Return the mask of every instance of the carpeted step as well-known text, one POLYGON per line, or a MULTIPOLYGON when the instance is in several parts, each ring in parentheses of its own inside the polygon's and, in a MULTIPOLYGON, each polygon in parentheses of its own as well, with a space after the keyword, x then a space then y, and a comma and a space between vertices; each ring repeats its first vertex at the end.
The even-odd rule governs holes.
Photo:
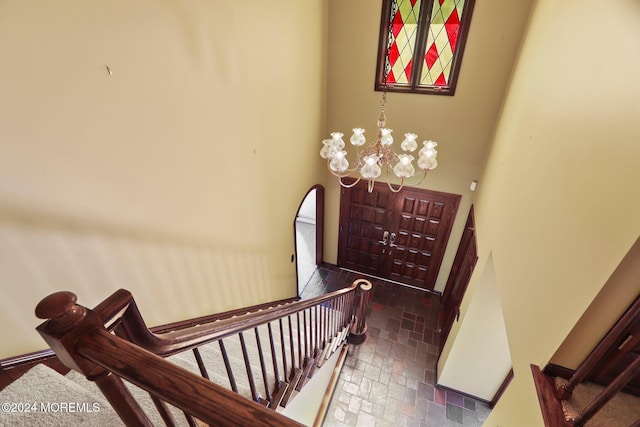
MULTIPOLYGON (((44 365, 38 365, 0 392, 0 401, 15 404, 14 412, 4 410, 0 417, 0 427, 21 425, 50 427, 65 426, 117 426, 123 424, 95 384, 73 370, 64 376, 44 365)), ((257 394, 263 399, 272 391, 276 383, 289 382, 292 370, 290 333, 294 336, 293 344, 294 358, 299 359, 297 319, 293 316, 290 328, 287 319, 283 320, 284 351, 287 356, 287 373, 282 362, 282 342, 279 321, 270 322, 274 342, 279 379, 275 377, 268 329, 266 325, 258 327, 259 346, 254 329, 243 333, 257 394), (258 347, 262 350, 269 393, 265 389, 258 347)), ((240 395, 252 399, 251 392, 239 336, 235 335, 223 340, 240 395)), ((199 347, 200 355, 211 381, 227 389, 231 389, 219 343, 215 342, 199 347)), ((154 425, 165 425, 148 393, 125 381, 126 385, 154 425)), ((195 355, 191 350, 167 358, 167 360, 196 374, 201 375, 195 355)), ((178 426, 188 425, 185 417, 179 409, 169 406, 178 426)), ((307 334, 311 337, 311 319, 307 319, 307 334)), ((321 316, 326 308, 321 307, 321 316)), ((305 331, 300 331, 303 339, 305 331)), ((339 342, 344 336, 340 334, 339 342)), ((302 320, 299 326, 304 327, 302 320)), ((305 350, 302 342, 303 355, 305 350)))
MULTIPOLYGON (((594 417, 585 424, 586 427, 628 427, 640 418, 640 398, 632 395, 620 392, 615 395, 606 405, 602 407, 594 417)), ((580 383, 574 390, 570 399, 562 402, 566 420, 574 419, 591 402, 604 390, 604 387, 591 383, 580 383)), ((569 381, 559 377, 555 377, 556 387, 560 387, 569 381)))
MULTIPOLYGON (((38 364, 0 392, 0 401, 3 405, 0 417, 0 426, 62 427, 67 426, 114 426, 121 425, 115 412, 99 391, 79 385, 75 382, 43 364, 38 364)), ((95 386, 85 379, 86 383, 95 386)))

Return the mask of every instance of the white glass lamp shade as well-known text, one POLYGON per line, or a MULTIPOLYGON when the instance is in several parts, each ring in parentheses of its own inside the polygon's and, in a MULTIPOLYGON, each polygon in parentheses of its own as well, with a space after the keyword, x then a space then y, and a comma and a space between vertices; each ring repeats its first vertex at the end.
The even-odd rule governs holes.
POLYGON ((374 179, 380 176, 382 171, 378 163, 379 159, 377 155, 370 155, 364 157, 363 162, 364 160, 364 164, 359 171, 363 178, 368 179, 374 179))
POLYGON ((415 158, 411 155, 407 154, 401 154, 397 156, 399 160, 393 169, 395 175, 400 178, 408 178, 414 175, 415 171, 412 162, 415 158))
POLYGON ((436 158, 434 157, 430 158, 425 156, 421 156, 418 160, 418 165, 421 169, 430 170, 434 169, 437 167, 438 163, 436 158))
POLYGON ((405 135, 405 139, 401 144, 401 146, 402 150, 406 151, 411 152, 415 151, 417 148, 417 143, 416 141, 417 135, 412 133, 406 133, 405 135))
POLYGON ((423 148, 419 152, 418 166, 422 169, 429 170, 437 168, 437 151, 435 148, 437 145, 437 143, 433 141, 423 141, 423 148))
POLYGON ((334 147, 337 151, 343 150, 345 146, 345 144, 342 138, 344 134, 340 132, 333 132, 332 134, 331 132, 333 148, 334 147))
POLYGON ((335 155, 331 160, 329 164, 330 169, 335 172, 339 172, 340 173, 346 171, 348 168, 349 164, 345 157, 346 157, 347 152, 343 150, 335 151, 335 155))
POLYGON ((382 128, 380 129, 381 133, 381 143, 384 145, 391 145, 393 142, 393 138, 391 134, 393 131, 392 129, 382 128))
POLYGON ((365 130, 361 128, 354 128, 353 130, 353 134, 350 139, 351 144, 355 145, 356 146, 363 146, 366 141, 364 134, 365 130))
POLYGON ((436 142, 430 140, 428 141, 423 141, 423 147, 419 152, 419 156, 424 156, 427 151, 431 151, 436 153, 432 155, 437 155, 437 151, 435 147, 439 144, 436 142))
POLYGON ((320 152, 320 154, 321 158, 326 159, 330 159, 334 157, 336 151, 333 147, 333 140, 331 139, 326 139, 322 141, 323 146, 320 152))

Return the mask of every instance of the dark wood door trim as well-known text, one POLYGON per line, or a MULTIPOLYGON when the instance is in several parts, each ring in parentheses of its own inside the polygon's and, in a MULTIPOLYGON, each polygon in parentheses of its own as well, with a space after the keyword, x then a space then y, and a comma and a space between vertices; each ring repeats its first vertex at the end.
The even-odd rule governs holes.
POLYGON ((473 206, 471 206, 462 236, 459 244, 451 271, 442 297, 443 315, 443 322, 441 326, 441 337, 440 346, 442 350, 453 324, 459 316, 460 306, 476 264, 478 259, 476 241, 474 211, 473 206))
POLYGON ((318 184, 313 186, 309 191, 316 190, 316 265, 320 266, 323 262, 324 234, 324 202, 325 190, 323 186, 318 184))

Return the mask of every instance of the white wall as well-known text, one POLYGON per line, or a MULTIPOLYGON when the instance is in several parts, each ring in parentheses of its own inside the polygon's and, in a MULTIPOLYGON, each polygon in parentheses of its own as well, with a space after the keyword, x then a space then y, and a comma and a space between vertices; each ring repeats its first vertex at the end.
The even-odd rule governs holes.
POLYGON ((477 265, 479 281, 473 292, 464 296, 471 302, 460 319, 462 323, 456 340, 448 340, 446 352, 451 352, 447 363, 438 367, 437 384, 451 389, 463 391, 472 396, 488 401, 492 401, 512 368, 508 339, 506 333, 499 289, 492 257, 490 256, 484 265, 477 265), (468 364, 469 356, 473 356, 473 362, 468 364))

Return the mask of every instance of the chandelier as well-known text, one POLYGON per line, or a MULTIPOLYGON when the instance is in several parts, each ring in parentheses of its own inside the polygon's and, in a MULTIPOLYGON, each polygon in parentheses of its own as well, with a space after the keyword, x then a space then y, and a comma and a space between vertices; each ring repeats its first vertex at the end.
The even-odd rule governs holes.
POLYGON ((326 139, 322 141, 323 146, 320 152, 320 156, 327 161, 329 171, 338 178, 340 185, 347 188, 353 187, 362 179, 368 180, 368 191, 373 192, 375 180, 381 176, 384 170, 389 188, 394 192, 400 191, 405 184, 405 180, 413 177, 422 175, 418 182, 411 185, 419 185, 425 178, 428 171, 437 168, 437 143, 431 140, 423 142, 423 146, 418 152, 417 166, 424 172, 416 174, 413 162, 416 158, 411 154, 418 148, 417 135, 413 133, 406 133, 400 147, 404 151, 400 155, 394 151, 392 147, 393 142, 392 129, 386 128, 386 117, 385 113, 386 97, 386 90, 382 94, 381 111, 377 121, 378 131, 376 141, 367 143, 364 134, 365 130, 361 128, 354 128, 350 141, 353 146, 358 147, 354 166, 350 168, 343 138, 344 134, 340 132, 331 132, 331 139, 326 139), (392 174, 400 180, 399 187, 394 188, 389 180, 392 174), (348 183, 344 182, 342 178, 357 176, 356 182, 348 183))

